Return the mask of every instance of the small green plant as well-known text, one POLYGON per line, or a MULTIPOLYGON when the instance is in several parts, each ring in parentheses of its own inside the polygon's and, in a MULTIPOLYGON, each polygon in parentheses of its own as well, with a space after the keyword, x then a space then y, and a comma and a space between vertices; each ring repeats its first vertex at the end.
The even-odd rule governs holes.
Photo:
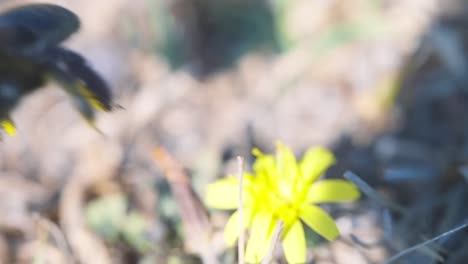
MULTIPOLYGON (((352 201, 360 198, 360 193, 355 185, 345 180, 335 179, 316 181, 335 160, 334 154, 323 148, 312 148, 307 151, 301 161, 297 162, 293 152, 285 145, 278 142, 276 156, 263 154, 257 149, 252 150, 257 159, 253 165, 253 174, 245 173, 243 177, 242 192, 242 211, 244 227, 250 229, 250 236, 247 242, 245 257, 246 263, 258 263, 266 256, 276 223, 281 220, 284 224, 284 228, 281 239, 286 259, 290 263, 306 263, 306 243, 302 221, 317 233, 330 241, 339 236, 339 231, 332 217, 317 205, 322 203, 352 201)), ((239 197, 239 178, 230 176, 210 184, 207 189, 206 202, 208 206, 218 209, 238 209, 239 197)), ((233 246, 239 235, 239 211, 236 211, 230 218, 225 228, 225 235, 228 245, 233 246)))
POLYGON ((97 199, 90 202, 86 209, 86 217, 87 223, 95 233, 109 241, 116 242, 122 238, 126 243, 139 252, 145 252, 151 248, 151 241, 147 238, 146 233, 149 228, 149 223, 142 215, 136 212, 127 212, 128 204, 126 197, 120 194, 116 194, 97 199))

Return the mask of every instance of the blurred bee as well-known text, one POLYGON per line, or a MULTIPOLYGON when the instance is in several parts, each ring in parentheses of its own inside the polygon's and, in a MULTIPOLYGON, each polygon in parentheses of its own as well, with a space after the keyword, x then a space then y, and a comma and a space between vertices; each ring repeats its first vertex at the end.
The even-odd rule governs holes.
POLYGON ((50 4, 30 4, 12 9, 0 14, 0 128, 9 134, 15 134, 15 127, 10 117, 10 113, 23 97, 41 87, 49 80, 56 80, 71 97, 75 106, 84 118, 92 125, 95 117, 95 110, 109 111, 112 107, 112 96, 109 88, 105 81, 92 69, 88 66, 85 60, 78 54, 58 45, 79 29, 80 25, 79 18, 72 12, 62 7, 50 4))

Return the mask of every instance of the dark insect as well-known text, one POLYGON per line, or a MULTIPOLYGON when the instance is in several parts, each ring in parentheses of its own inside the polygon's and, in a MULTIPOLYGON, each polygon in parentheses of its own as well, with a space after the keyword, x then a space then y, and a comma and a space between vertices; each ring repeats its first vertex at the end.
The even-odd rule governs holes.
POLYGON ((112 96, 109 88, 105 81, 92 69, 88 66, 85 60, 78 54, 58 45, 79 29, 80 25, 79 18, 72 12, 62 7, 49 4, 31 4, 12 9, 0 15, 0 128, 9 134, 15 134, 15 127, 10 117, 10 113, 23 97, 41 87, 51 79, 57 81, 61 86, 71 97, 75 106, 86 120, 93 125, 96 110, 110 111, 112 107, 112 96))

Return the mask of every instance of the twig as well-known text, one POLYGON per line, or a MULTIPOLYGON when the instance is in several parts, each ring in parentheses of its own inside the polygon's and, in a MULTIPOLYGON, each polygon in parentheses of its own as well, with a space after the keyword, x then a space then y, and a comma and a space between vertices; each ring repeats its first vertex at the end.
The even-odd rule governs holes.
POLYGON ((393 221, 391 213, 389 209, 387 208, 385 208, 383 212, 383 220, 384 232, 384 236, 385 240, 390 241, 392 240, 393 234, 393 221))
POLYGON ((39 237, 41 237, 42 242, 46 242, 48 234, 40 234, 43 233, 50 233, 55 241, 57 246, 60 250, 66 257, 70 263, 76 263, 70 248, 66 240, 65 236, 59 227, 54 223, 48 219, 43 217, 38 214, 34 214, 33 217, 36 222, 39 234, 39 237))
POLYGON ((276 223, 276 224, 274 232, 273 232, 268 251, 266 256, 261 263, 262 264, 269 264, 271 261, 273 259, 276 248, 277 245, 280 240, 284 226, 284 222, 280 220, 276 223))
POLYGON ((239 264, 243 264, 245 263, 244 259, 244 255, 245 241, 244 234, 243 213, 243 175, 244 159, 238 155, 237 160, 238 167, 239 187, 239 196, 238 207, 239 227, 238 258, 238 262, 239 264))
POLYGON ((186 250, 200 256, 204 264, 218 264, 217 253, 213 248, 212 233, 213 231, 208 212, 206 208, 199 197, 193 189, 189 178, 175 158, 163 147, 159 147, 154 150, 154 158, 157 164, 163 171, 166 179, 170 187, 178 208, 182 222, 185 236, 184 243, 186 250))
POLYGON ((414 246, 406 249, 398 253, 387 260, 384 264, 389 264, 393 262, 399 258, 413 251, 425 246, 442 238, 448 236, 465 228, 468 227, 468 221, 467 219, 464 223, 457 227, 444 233, 440 234, 440 235, 433 238, 424 242, 414 246))
POLYGON ((83 177, 82 176, 81 171, 77 171, 70 179, 63 189, 59 204, 59 213, 60 225, 66 237, 70 247, 78 263, 97 263, 108 264, 112 263, 111 255, 108 249, 102 240, 100 239, 87 228, 83 213, 85 205, 85 193, 90 184, 93 184, 83 177))
POLYGON ((362 240, 355 235, 354 234, 350 234, 350 238, 352 243, 361 247, 365 249, 370 249, 382 246, 383 242, 384 241, 380 240, 373 242, 367 242, 362 240))
POLYGON ((405 214, 406 212, 405 208, 404 208, 399 205, 389 201, 381 197, 381 195, 371 187, 363 180, 358 176, 352 172, 350 171, 346 171, 343 177, 348 180, 352 182, 365 194, 370 198, 379 204, 385 207, 387 207, 401 214, 405 214))

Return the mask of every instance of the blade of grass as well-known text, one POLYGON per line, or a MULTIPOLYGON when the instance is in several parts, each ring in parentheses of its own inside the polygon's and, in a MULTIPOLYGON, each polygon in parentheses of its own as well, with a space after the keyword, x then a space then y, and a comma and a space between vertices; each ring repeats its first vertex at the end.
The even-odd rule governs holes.
POLYGON ((240 264, 245 264, 244 255, 245 242, 244 233, 243 212, 243 175, 244 159, 238 155, 237 160, 238 167, 239 187, 239 197, 238 206, 239 228, 238 250, 238 263, 240 264))
POLYGON ((406 249, 398 253, 387 260, 384 264, 388 264, 392 263, 401 257, 410 253, 414 251, 422 248, 442 238, 453 234, 467 227, 468 227, 468 220, 465 221, 465 222, 457 227, 456 227, 433 238, 416 245, 412 247, 406 249))
POLYGON ((380 205, 384 207, 387 207, 401 214, 405 214, 406 213, 406 209, 397 204, 394 203, 383 198, 376 190, 371 187, 363 180, 358 176, 357 175, 350 171, 346 171, 344 174, 344 178, 352 182, 366 195, 380 205))
POLYGON ((262 264, 269 264, 273 260, 275 251, 276 251, 276 247, 279 242, 281 238, 282 232, 284 228, 284 222, 280 220, 279 220, 276 224, 270 243, 268 251, 266 256, 261 263, 262 264))

